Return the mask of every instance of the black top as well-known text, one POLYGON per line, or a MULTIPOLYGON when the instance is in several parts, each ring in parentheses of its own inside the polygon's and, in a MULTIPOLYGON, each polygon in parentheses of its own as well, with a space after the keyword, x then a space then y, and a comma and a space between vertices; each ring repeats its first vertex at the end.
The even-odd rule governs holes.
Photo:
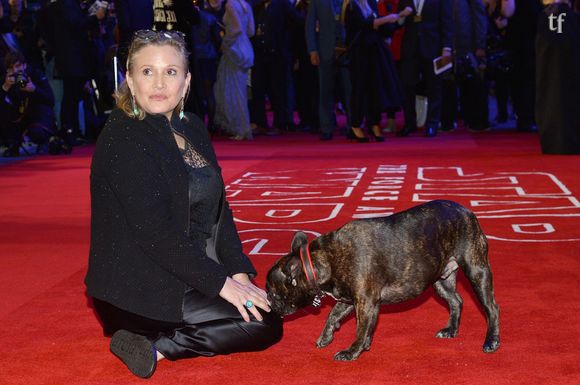
POLYGON ((190 233, 203 233, 206 239, 212 237, 212 228, 217 224, 218 218, 218 208, 221 200, 222 186, 219 176, 216 171, 193 147, 188 141, 185 141, 185 148, 180 150, 187 168, 189 176, 189 193, 190 215, 190 233))
POLYGON ((219 167, 206 128, 196 116, 187 114, 188 122, 175 117, 170 122, 162 115, 149 115, 141 121, 129 117, 119 110, 114 110, 98 139, 91 166, 91 240, 88 272, 85 281, 89 295, 109 303, 124 310, 150 318, 171 322, 182 321, 182 305, 185 291, 192 287, 210 298, 218 295, 227 277, 242 272, 254 275, 256 271, 247 257, 243 254, 241 245, 225 195, 219 167), (220 263, 208 257, 206 251, 207 233, 190 228, 190 223, 203 223, 208 219, 198 212, 191 213, 189 196, 190 176, 173 134, 172 128, 186 138, 215 171, 220 189, 216 214, 218 218, 212 236, 220 263))

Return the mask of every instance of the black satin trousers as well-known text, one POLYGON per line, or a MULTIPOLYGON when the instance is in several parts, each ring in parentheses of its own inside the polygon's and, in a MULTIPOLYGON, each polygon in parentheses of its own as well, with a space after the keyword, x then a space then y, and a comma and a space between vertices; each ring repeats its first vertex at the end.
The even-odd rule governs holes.
POLYGON ((173 360, 203 356, 223 355, 238 352, 247 352, 264 350, 280 340, 282 336, 282 318, 273 312, 269 313, 262 311, 263 321, 258 321, 250 314, 250 322, 244 321, 237 309, 231 304, 220 297, 208 298, 195 290, 191 290, 185 293, 184 305, 184 318, 182 323, 170 323, 146 318, 120 309, 108 303, 97 299, 93 299, 94 307, 101 320, 105 335, 111 335, 116 331, 122 329, 146 336, 150 339, 155 348, 169 360, 173 360))

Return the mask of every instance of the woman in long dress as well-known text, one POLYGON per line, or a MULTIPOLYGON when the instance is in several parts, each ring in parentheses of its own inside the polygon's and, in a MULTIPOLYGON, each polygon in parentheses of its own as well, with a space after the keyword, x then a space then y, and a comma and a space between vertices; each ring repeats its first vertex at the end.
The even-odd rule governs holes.
POLYGON ((396 108, 402 104, 403 96, 398 74, 390 52, 385 45, 384 40, 394 32, 398 19, 409 15, 411 11, 409 7, 400 13, 395 13, 381 17, 377 17, 377 7, 376 0, 351 0, 346 8, 345 21, 347 36, 347 43, 350 47, 351 53, 350 68, 352 89, 351 106, 352 113, 351 117, 352 127, 349 136, 359 142, 366 142, 370 141, 364 134, 360 126, 365 122, 370 134, 377 142, 384 141, 379 124, 382 111, 388 108, 396 108))
POLYGON ((219 63, 216 83, 214 89, 216 100, 216 109, 215 124, 226 132, 232 135, 232 139, 241 140, 252 140, 252 132, 249 117, 247 93, 248 72, 254 61, 254 53, 249 38, 254 35, 254 22, 252 8, 245 0, 228 0, 223 20, 225 28, 225 33, 222 43, 222 56, 219 63))

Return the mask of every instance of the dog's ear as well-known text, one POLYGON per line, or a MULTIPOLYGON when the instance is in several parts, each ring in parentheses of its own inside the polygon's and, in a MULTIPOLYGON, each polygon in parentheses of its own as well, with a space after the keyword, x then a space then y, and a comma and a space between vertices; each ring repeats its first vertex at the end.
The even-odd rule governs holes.
POLYGON ((293 238, 291 245, 291 252, 298 250, 301 246, 307 244, 308 242, 307 235, 303 232, 299 231, 297 232, 296 232, 293 238))

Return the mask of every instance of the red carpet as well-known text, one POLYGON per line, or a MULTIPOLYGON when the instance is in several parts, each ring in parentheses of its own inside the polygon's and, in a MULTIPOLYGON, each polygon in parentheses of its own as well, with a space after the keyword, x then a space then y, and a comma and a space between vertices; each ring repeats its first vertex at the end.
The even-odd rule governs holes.
MULTIPOLYGON (((294 230, 305 230, 312 236, 333 229, 357 216, 392 213, 430 199, 453 199, 475 210, 490 241, 490 256, 497 301, 501 308, 502 346, 495 355, 481 352, 485 331, 485 319, 464 279, 458 286, 465 306, 458 338, 444 341, 432 337, 446 323, 448 311, 430 290, 415 301, 398 306, 384 306, 371 349, 354 362, 333 362, 332 355, 350 345, 354 337, 354 319, 347 320, 329 348, 317 349, 313 347, 333 301, 328 300, 320 311, 309 309, 286 319, 283 341, 264 352, 160 363, 150 384, 522 384, 580 384, 580 292, 580 242, 578 156, 542 156, 536 135, 505 131, 471 134, 461 130, 433 137, 387 138, 386 143, 348 144, 341 136, 326 144, 307 134, 289 134, 273 138, 259 137, 252 142, 235 142, 217 138, 215 143, 244 247, 259 270, 258 284, 263 285, 266 271, 288 248, 294 230)), ((42 156, 0 167, 0 291, 3 297, 0 306, 2 353, 0 360, 0 384, 138 384, 144 381, 134 378, 112 354, 84 294, 83 278, 86 270, 89 235, 89 197, 88 182, 91 147, 84 147, 70 156, 42 156)))

